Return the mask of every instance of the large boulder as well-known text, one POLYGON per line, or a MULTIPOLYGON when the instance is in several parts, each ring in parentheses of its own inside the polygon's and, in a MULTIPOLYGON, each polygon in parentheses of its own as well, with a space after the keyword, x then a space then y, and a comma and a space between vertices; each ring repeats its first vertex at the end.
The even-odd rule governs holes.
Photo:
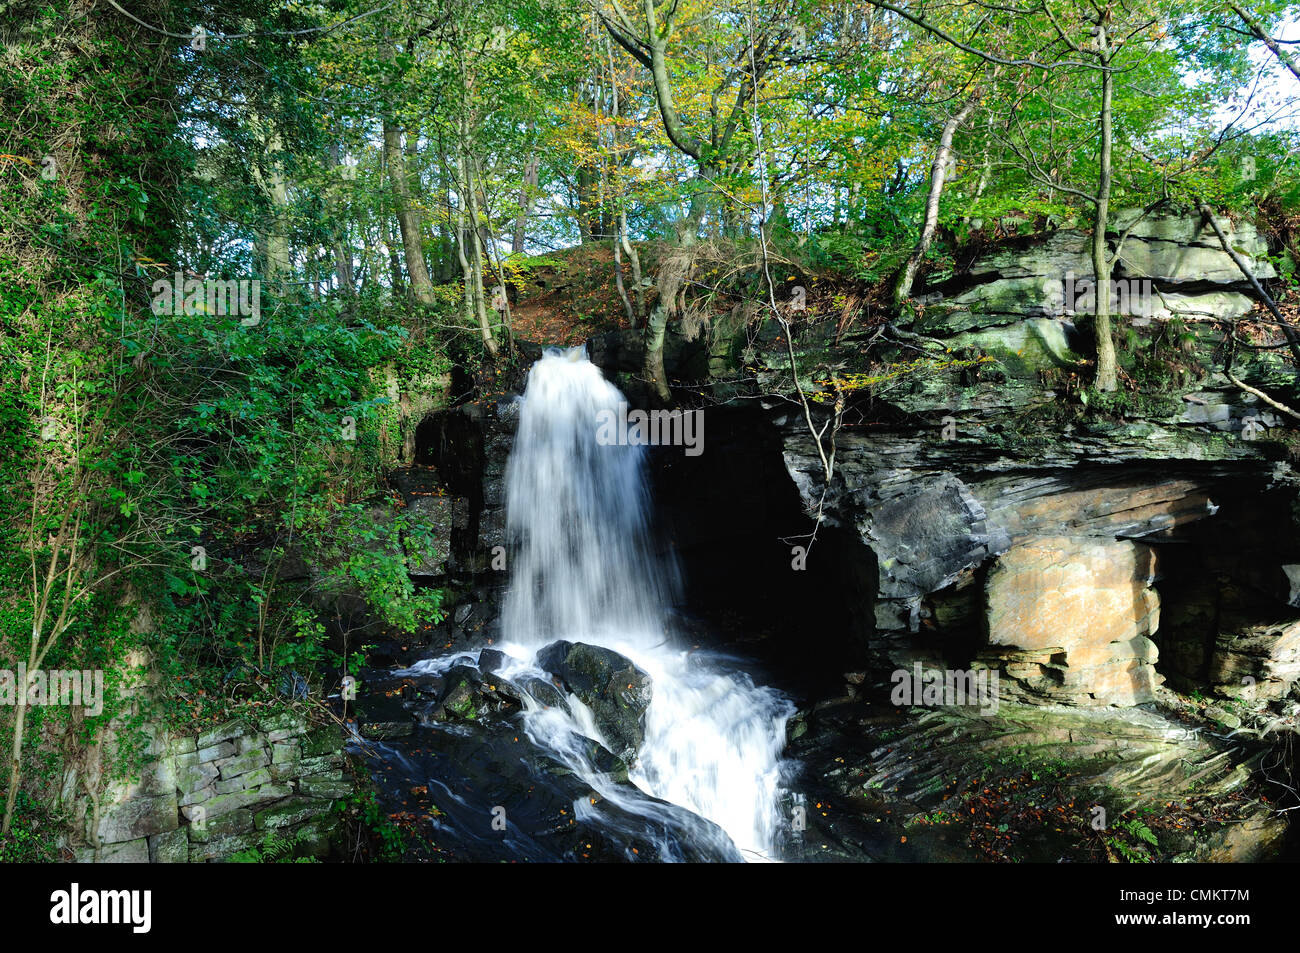
POLYGON ((442 694, 437 703, 426 708, 422 717, 423 721, 474 721, 486 715, 514 709, 520 705, 517 693, 495 674, 486 674, 468 664, 454 665, 444 676, 442 694))
POLYGON ((566 691, 575 696, 590 709, 603 740, 614 755, 629 764, 633 761, 644 739, 645 731, 645 716, 652 694, 650 677, 627 658, 612 650, 583 643, 558 641, 545 647, 537 654, 537 664, 558 679, 566 691))
MULTIPOLYGON (((1083 290, 1076 282, 1092 276, 1091 237, 1081 230, 1063 229, 1041 237, 1025 237, 1005 243, 979 256, 967 269, 920 294, 914 329, 925 334, 943 336, 1043 319, 1058 319, 1072 312, 1068 289, 1083 290)), ((1230 319, 1248 312, 1252 301, 1243 292, 1247 281, 1210 226, 1195 212, 1145 216, 1132 227, 1116 260, 1112 278, 1124 284, 1124 292, 1143 296, 1141 311, 1121 307, 1119 314, 1133 314, 1138 325, 1172 317, 1230 319)), ((1275 278, 1276 272, 1267 259, 1267 243, 1249 223, 1234 224, 1219 216, 1229 243, 1258 279, 1275 278)), ((1042 367, 1060 366, 1068 349, 1032 346, 1023 352, 1016 346, 1009 351, 1042 367)), ((1123 209, 1112 218, 1117 230, 1127 230, 1138 212, 1123 209)), ((1106 237, 1112 255, 1118 246, 1119 232, 1113 228, 1106 237)), ((987 350, 1003 361, 1002 348, 995 346, 987 350)), ((1060 329, 1050 333, 1059 339, 1060 329)))
POLYGON ((933 477, 919 475, 888 495, 873 488, 860 493, 864 516, 857 525, 863 538, 879 553, 879 585, 876 624, 880 629, 912 628, 920 595, 948 586, 963 571, 1006 549, 1006 534, 990 533, 983 506, 973 497, 964 483, 948 474, 933 477))
MULTIPOLYGON (((1149 216, 1134 225, 1125 243, 1116 268, 1119 275, 1143 276, 1170 283, 1214 283, 1235 284, 1244 280, 1236 264, 1224 250, 1213 228, 1197 214, 1149 216)), ((1232 223, 1224 216, 1217 216, 1230 246, 1248 263, 1256 277, 1264 279, 1276 277, 1276 272, 1267 259, 1267 242, 1249 222, 1232 223)), ((1126 223, 1132 220, 1130 212, 1121 219, 1126 223)))
POLYGON ((1076 705, 1132 705, 1151 700, 1161 679, 1155 668, 1157 648, 1149 637, 1159 626, 1159 598, 1152 586, 1155 576, 1155 552, 1149 545, 1123 540, 1078 537, 1044 537, 1016 546, 995 561, 986 583, 986 617, 990 647, 1012 649, 1004 672, 1029 693, 1049 696, 1051 700, 1076 705))

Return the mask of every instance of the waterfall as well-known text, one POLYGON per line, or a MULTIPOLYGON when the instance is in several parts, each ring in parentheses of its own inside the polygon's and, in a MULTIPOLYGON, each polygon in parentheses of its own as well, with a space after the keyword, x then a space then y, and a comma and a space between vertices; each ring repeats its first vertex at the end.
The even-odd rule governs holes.
POLYGON ((506 639, 535 647, 559 639, 612 646, 610 639, 648 649, 665 639, 665 609, 679 591, 674 569, 657 560, 650 547, 648 516, 650 502, 644 476, 644 446, 601 446, 596 439, 601 411, 619 412, 626 399, 578 349, 550 350, 531 368, 520 410, 518 429, 506 470, 506 502, 510 584, 503 610, 503 629, 506 639))
MULTIPOLYGON (((645 446, 601 444, 597 437, 601 412, 625 413, 626 399, 585 356, 584 349, 549 350, 531 369, 522 401, 518 431, 506 473, 510 584, 503 611, 503 646, 519 669, 530 669, 537 649, 557 639, 600 645, 626 656, 652 677, 652 698, 646 714, 646 737, 629 777, 642 791, 715 822, 747 859, 772 857, 779 822, 780 755, 793 705, 773 689, 760 687, 718 657, 690 651, 673 633, 667 610, 680 589, 677 566, 654 553, 649 526, 650 501, 645 476, 645 446)), ((569 699, 569 712, 527 706, 524 726, 535 741, 552 750, 604 794, 632 814, 653 814, 655 802, 635 799, 598 778, 573 736, 599 738, 580 701, 569 699)))

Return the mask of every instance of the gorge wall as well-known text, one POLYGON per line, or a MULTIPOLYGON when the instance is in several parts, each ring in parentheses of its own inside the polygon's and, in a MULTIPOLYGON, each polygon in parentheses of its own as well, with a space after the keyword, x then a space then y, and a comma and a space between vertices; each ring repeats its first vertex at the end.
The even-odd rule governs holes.
MULTIPOLYGON (((691 645, 731 649, 800 703, 785 752, 801 771, 796 789, 823 807, 805 835, 783 841, 785 857, 804 859, 1005 859, 1011 849, 984 839, 983 830, 1027 830, 1014 855, 1103 860, 1152 849, 1162 860, 1240 861, 1280 856, 1292 834, 1273 804, 1295 786, 1294 737, 1300 729, 1300 561, 1296 432, 1269 400, 1300 406, 1296 376, 1232 260, 1196 217, 1169 215, 1134 224, 1117 262, 1120 390, 1108 395, 1090 390, 1086 236, 1071 231, 1010 241, 974 256, 954 274, 920 287, 916 308, 894 319, 841 307, 845 295, 808 295, 809 312, 790 322, 798 376, 819 432, 835 431, 831 480, 794 387, 783 325, 740 303, 689 337, 670 327, 665 357, 678 406, 704 409, 703 454, 656 446, 649 455, 660 548, 677 559, 686 586, 676 625, 691 645), (899 674, 918 672, 944 681, 960 674, 997 687, 991 710, 897 702, 890 691, 899 674), (1039 816, 1044 802, 1075 816, 1066 835, 1039 816), (947 798, 955 792, 975 817, 954 823, 947 798), (1085 815, 1100 810, 1122 826, 1097 829, 1085 815), (977 813, 992 784, 1001 794, 988 817, 977 813), (1160 846, 1131 832, 1149 822, 1160 846), (944 828, 960 823, 960 845, 944 828)), ((430 579, 455 589, 457 606, 434 640, 447 647, 493 640, 507 567, 502 481, 517 419, 514 397, 465 402, 427 416, 416 431, 416 459, 446 487, 452 545, 430 579)), ((624 329, 588 341, 588 352, 637 408, 657 406, 640 376, 640 332, 624 329)), ((1274 274, 1261 236, 1225 222, 1231 245, 1262 279, 1274 274)), ((384 714, 364 734, 389 731, 384 714)), ((523 364, 541 348, 522 345, 523 364)))
MULTIPOLYGON (((1199 685, 1227 697, 1280 698, 1300 675, 1300 554, 1294 541, 1296 482, 1282 416, 1229 381, 1222 371, 1227 342, 1218 320, 1243 318, 1251 308, 1243 277, 1208 227, 1194 219, 1167 216, 1135 225, 1118 260, 1116 279, 1136 289, 1119 334, 1126 386, 1108 406, 1090 408, 1076 381, 1089 373, 1078 352, 1087 352, 1068 302, 1070 284, 1089 272, 1083 234, 1062 231, 1027 247, 997 251, 973 262, 968 272, 924 293, 907 348, 936 357, 982 359, 954 389, 949 374, 908 374, 872 403, 871 419, 841 435, 836 472, 823 504, 826 521, 852 529, 875 558, 871 652, 878 671, 914 664, 998 669, 1005 694, 1022 700, 1082 705, 1133 705, 1150 700, 1165 677, 1188 691, 1199 685)), ((821 465, 801 416, 772 403, 790 474, 810 507, 821 498, 821 465)), ((1292 403, 1297 385, 1275 350, 1236 353, 1235 375, 1292 403)), ((1261 279, 1272 276, 1262 240, 1246 225, 1228 237, 1261 279)))
MULTIPOLYGON (((902 369, 884 384, 849 396, 829 485, 792 388, 778 324, 719 321, 693 340, 671 333, 666 351, 670 377, 690 389, 752 376, 752 394, 706 405, 705 453, 695 460, 665 449, 652 455, 665 542, 685 563, 691 603, 745 603, 744 594, 773 584, 793 623, 820 629, 824 666, 859 666, 852 683, 882 685, 892 670, 911 667, 995 669, 1008 699, 1076 706, 1130 706, 1151 700, 1159 684, 1265 700, 1285 696, 1300 673, 1300 549, 1293 540, 1297 483, 1284 416, 1228 381, 1222 371, 1228 344, 1219 321, 1243 319, 1253 307, 1244 278, 1206 223, 1191 215, 1146 218, 1132 227, 1117 261, 1119 342, 1125 386, 1115 398, 1088 406, 1088 342, 1080 329, 1089 265, 1087 235, 1068 231, 1008 243, 972 259, 961 272, 920 290, 909 324, 808 322, 796 338, 796 358, 804 385, 864 363, 902 369)), ((512 431, 512 403, 507 401, 459 406, 427 418, 417 433, 417 458, 436 466, 458 498, 449 572, 483 588, 484 610, 460 609, 465 623, 490 626, 493 552, 502 553, 502 477, 512 431)), ((1246 383, 1291 403, 1298 395, 1293 373, 1274 350, 1234 349, 1234 373, 1246 383)), ((591 356, 637 400, 638 333, 623 330, 590 341, 591 356)), ((1274 276, 1263 239, 1248 226, 1225 224, 1231 244, 1262 279, 1274 276)))

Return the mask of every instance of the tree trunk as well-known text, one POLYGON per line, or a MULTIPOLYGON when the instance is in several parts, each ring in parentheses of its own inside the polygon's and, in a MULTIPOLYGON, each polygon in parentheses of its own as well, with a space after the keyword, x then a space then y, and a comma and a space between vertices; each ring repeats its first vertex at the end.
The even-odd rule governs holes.
POLYGON ((338 284, 345 297, 350 300, 356 297, 355 277, 350 245, 340 238, 335 243, 333 247, 338 284))
POLYGON ((11 824, 18 790, 21 782, 22 766, 22 748, 25 729, 27 685, 20 685, 15 688, 20 693, 15 710, 6 798, 3 817, 0 821, 0 836, 8 834, 11 824))
POLYGON ((937 224, 940 201, 947 173, 947 165, 952 152, 952 143, 955 132, 974 109, 976 99, 972 97, 959 111, 948 119, 943 128, 931 169, 930 184, 919 239, 908 258, 895 286, 892 298, 893 306, 897 311, 909 296, 918 270, 933 240, 937 224))
MULTIPOLYGON (((352 249, 348 238, 347 223, 341 214, 333 221, 332 234, 332 247, 337 283, 340 291, 350 303, 356 296, 355 277, 353 269, 352 249)), ((333 176, 328 191, 333 197, 335 206, 342 204, 342 188, 338 181, 338 170, 341 166, 341 146, 336 139, 331 143, 327 153, 327 164, 333 176)))
POLYGON ((676 246, 661 263, 656 282, 659 297, 647 320, 644 338, 643 376, 654 388, 660 400, 667 402, 672 399, 664 364, 664 344, 668 322, 680 315, 680 301, 684 284, 693 266, 698 229, 707 208, 707 182, 700 182, 691 203, 691 209, 685 221, 679 226, 676 246))
POLYGON ((1296 78, 1300 80, 1300 68, 1293 57, 1289 54, 1268 34, 1264 31, 1260 23, 1248 12, 1236 3, 1229 0, 1229 8, 1243 20, 1253 33, 1290 71, 1296 78))
MULTIPOLYGON (((470 324, 475 320, 473 288, 473 271, 466 250, 468 232, 463 204, 458 206, 457 219, 457 253, 462 275, 463 288, 462 295, 462 314, 465 321, 470 324)), ((489 347, 490 328, 481 329, 485 347, 489 347)))
POLYGON ((635 314, 634 327, 644 324, 646 317, 643 286, 643 275, 639 255, 629 238, 627 226, 626 212, 621 212, 618 221, 618 239, 623 251, 627 256, 630 265, 633 284, 633 295, 635 303, 635 314))
POLYGON ((1260 301, 1266 306, 1280 327, 1297 368, 1300 369, 1300 337, 1287 319, 1280 311, 1275 301, 1264 288, 1249 266, 1232 247, 1209 206, 1204 200, 1197 198, 1197 207, 1216 235, 1223 249, 1251 285, 1260 301))
POLYGON ((627 291, 624 276, 624 271, 622 258, 623 250, 623 240, 622 227, 625 217, 620 214, 617 228, 618 232, 613 243, 614 259, 614 272, 616 287, 624 308, 630 327, 636 328, 638 322, 637 315, 627 291))
POLYGON ((458 158, 459 187, 461 191, 461 200, 458 204, 459 215, 458 219, 460 238, 458 253, 465 282, 464 305, 467 317, 476 318, 484 346, 491 358, 495 359, 500 352, 487 316, 482 287, 482 255, 477 226, 477 207, 469 165, 463 148, 465 131, 462 123, 462 148, 458 158))
POLYGON ((401 132, 390 116, 386 115, 382 119, 384 151, 398 221, 411 295, 420 305, 432 305, 434 301, 433 285, 424 258, 421 239, 420 214, 413 201, 401 140, 401 132))
MULTIPOLYGON (((1102 71, 1102 101, 1100 117, 1100 166, 1093 227, 1092 255, 1095 277, 1095 301, 1094 332, 1097 356, 1097 364, 1094 386, 1098 391, 1109 392, 1116 390, 1118 385, 1116 356, 1111 327, 1110 302, 1112 260, 1108 252, 1106 238, 1112 177, 1112 113, 1113 73, 1107 68, 1102 71)), ((1098 44, 1103 51, 1107 50, 1106 26, 1103 22, 1099 25, 1098 44)), ((1108 51, 1099 56, 1103 67, 1109 67, 1111 57, 1108 51)))
POLYGON ((512 254, 522 254, 525 248, 526 232, 526 227, 532 199, 532 191, 536 188, 538 181, 540 161, 534 156, 528 163, 525 169, 519 195, 519 212, 516 219, 511 248, 512 254))
MULTIPOLYGON (((972 198, 972 205, 977 204, 982 198, 991 179, 994 117, 991 111, 986 120, 981 169, 972 198)), ((975 230, 982 228, 983 224, 982 218, 973 218, 967 217, 965 221, 970 229, 975 230)))
MULTIPOLYGON (((499 250, 490 228, 485 227, 480 231, 487 236, 481 245, 487 254, 487 261, 492 266, 495 278, 503 296, 501 315, 501 329, 508 348, 513 350, 513 334, 511 325, 509 300, 503 264, 500 259, 499 250)), ((483 201, 483 217, 490 223, 492 216, 490 198, 482 170, 475 161, 471 160, 469 170, 471 174, 477 173, 478 189, 483 201)))
POLYGON ((385 211, 380 214, 380 228, 382 239, 388 251, 389 264, 392 281, 392 289, 394 297, 404 297, 406 284, 390 222, 385 211))
POLYGON ((288 189, 283 170, 283 141, 278 131, 272 131, 266 140, 267 160, 267 172, 263 181, 263 191, 272 208, 272 220, 267 232, 265 242, 266 257, 264 269, 265 275, 283 293, 283 284, 292 270, 288 233, 288 189))
POLYGON ((589 165, 582 165, 577 172, 577 219, 581 244, 588 244, 596 239, 599 229, 595 216, 596 206, 594 195, 596 177, 589 165))

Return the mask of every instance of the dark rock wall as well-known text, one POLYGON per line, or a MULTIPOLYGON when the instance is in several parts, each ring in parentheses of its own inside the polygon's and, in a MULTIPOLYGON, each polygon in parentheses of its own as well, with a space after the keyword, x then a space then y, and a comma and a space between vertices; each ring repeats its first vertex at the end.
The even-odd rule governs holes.
MULTIPOLYGON (((721 322, 694 340, 670 336, 666 355, 670 377, 686 383, 728 376, 726 400, 704 405, 704 453, 691 457, 674 447, 654 448, 651 465, 663 549, 684 569, 684 626, 745 647, 811 694, 827 692, 849 672, 851 684, 881 686, 893 669, 913 665, 996 669, 1009 698, 1083 706, 1132 705, 1151 700, 1161 684, 1270 699, 1288 693, 1300 667, 1300 550, 1295 541, 1297 487, 1280 416, 1225 378, 1222 318, 1238 318, 1250 308, 1241 274, 1197 221, 1169 214, 1139 223, 1127 241, 1117 277, 1151 282, 1143 313, 1121 318, 1122 362, 1135 384, 1102 410, 1091 409, 1069 378, 1087 379, 1087 336, 1075 327, 1070 282, 1089 274, 1082 235, 1070 231, 1009 244, 970 261, 962 274, 925 290, 910 327, 833 329, 810 322, 797 341, 797 360, 809 381, 872 355, 867 367, 982 359, 976 367, 910 373, 850 396, 829 486, 791 386, 780 334, 721 322), (1173 321, 1181 368, 1157 386, 1142 376, 1169 341, 1173 321), (735 365, 738 327, 760 350, 743 369, 735 365), (734 397, 734 380, 747 375, 758 384, 747 398, 734 397)), ((491 567, 494 548, 504 546, 504 469, 513 428, 512 403, 457 406, 428 418, 417 431, 417 459, 436 466, 459 502, 449 567, 479 585, 505 582, 491 567)), ((589 353, 636 403, 649 399, 634 386, 641 353, 635 332, 612 332, 589 343, 589 353)), ((1234 369, 1243 379, 1285 400, 1300 398, 1293 371, 1271 350, 1238 355, 1234 369)), ((1229 236, 1263 279, 1273 275, 1262 238, 1241 224, 1229 236)), ((701 400, 698 389, 680 394, 688 403, 701 400)))

